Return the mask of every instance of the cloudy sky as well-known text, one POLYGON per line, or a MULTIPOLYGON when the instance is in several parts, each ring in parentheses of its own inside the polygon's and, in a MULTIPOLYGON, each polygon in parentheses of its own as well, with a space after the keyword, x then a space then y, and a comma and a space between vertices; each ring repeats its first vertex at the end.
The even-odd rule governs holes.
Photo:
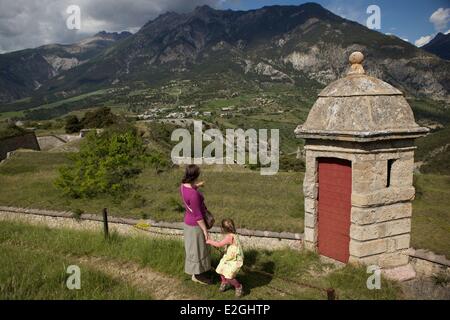
MULTIPOLYGON (((0 0, 0 53, 29 48, 51 43, 71 43, 103 30, 110 31, 118 31, 127 30, 135 33, 146 22, 167 11, 187 12, 199 5, 206 4, 219 9, 247 10, 261 7, 266 5, 281 4, 297 5, 309 1, 297 0, 120 0, 0 0), (69 5, 78 5, 81 11, 81 30, 71 30, 67 28, 67 20, 70 15, 66 12, 69 5)), ((368 6, 372 4, 379 5, 381 12, 381 32, 393 34, 419 46, 423 45, 429 41, 439 32, 447 33, 450 28, 450 0, 353 0, 316 0, 322 5, 335 13, 352 20, 365 24, 369 15, 366 11, 368 6)))

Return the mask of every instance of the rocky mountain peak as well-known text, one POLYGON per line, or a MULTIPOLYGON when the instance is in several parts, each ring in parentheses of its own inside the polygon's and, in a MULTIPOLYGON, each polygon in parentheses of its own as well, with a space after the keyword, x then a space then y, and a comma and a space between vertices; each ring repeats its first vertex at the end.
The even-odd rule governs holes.
MULTIPOLYGON (((93 84, 98 87, 107 87, 118 82, 149 81, 153 79, 163 82, 179 77, 184 78, 206 79, 230 73, 229 81, 268 82, 278 82, 301 86, 306 82, 315 87, 322 87, 343 76, 348 68, 347 56, 354 51, 360 51, 367 56, 366 64, 370 74, 394 85, 409 95, 446 99, 450 90, 449 72, 450 63, 401 40, 369 29, 362 25, 338 16, 315 3, 307 3, 297 6, 271 6, 245 11, 221 10, 202 5, 189 13, 167 12, 148 22, 133 36, 128 32, 100 32, 85 41, 50 52, 40 50, 35 60, 39 73, 34 74, 27 69, 20 69, 24 57, 13 54, 3 55, 5 73, 9 78, 0 79, 0 100, 9 101, 34 94, 33 82, 37 81, 42 84, 38 93, 44 95, 51 90, 55 92, 70 89, 77 93, 91 90, 93 84), (8 79, 30 79, 19 93, 16 83, 8 79), (116 43, 125 37, 130 37, 125 41, 116 43), (64 71, 64 77, 58 76, 64 71)), ((429 51, 439 56, 439 52, 449 53, 448 44, 449 35, 440 34, 428 46, 442 47, 441 51, 429 51)))
POLYGON ((425 50, 438 56, 443 59, 450 60, 450 33, 446 34, 444 34, 440 32, 427 44, 421 48, 425 50))
POLYGON ((100 31, 93 36, 95 37, 99 37, 104 39, 117 40, 121 40, 133 34, 127 31, 118 32, 114 32, 100 31))
POLYGON ((439 40, 446 37, 445 36, 442 32, 441 32, 439 32, 433 40, 437 41, 435 40, 439 40))
POLYGON ((194 12, 199 13, 207 13, 215 11, 214 9, 207 5, 200 5, 202 6, 197 6, 194 10, 194 12))

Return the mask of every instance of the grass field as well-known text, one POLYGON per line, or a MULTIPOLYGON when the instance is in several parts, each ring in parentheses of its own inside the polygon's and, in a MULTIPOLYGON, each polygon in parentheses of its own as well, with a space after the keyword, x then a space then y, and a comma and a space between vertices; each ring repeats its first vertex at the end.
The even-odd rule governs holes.
POLYGON ((0 112, 0 121, 3 121, 10 118, 18 118, 23 116, 23 112, 21 111, 11 111, 9 112, 0 112))
POLYGON ((127 284, 112 278, 106 274, 86 267, 83 268, 83 287, 79 290, 71 290, 67 289, 66 284, 67 277, 70 275, 66 273, 67 266, 77 264, 74 260, 59 254, 52 253, 50 250, 44 252, 35 250, 27 250, 20 247, 3 245, 3 243, 0 250, 0 258, 2 262, 2 267, 0 270, 0 299, 3 300, 21 299, 19 300, 64 299, 99 299, 103 300, 122 299, 151 299, 151 295, 145 295, 139 292, 127 284))
POLYGON ((423 174, 415 176, 416 198, 413 204, 412 235, 412 246, 415 248, 424 248, 432 250, 438 253, 444 254, 450 259, 450 176, 440 175, 423 174))
MULTIPOLYGON (((182 175, 182 170, 173 170, 158 174, 152 169, 145 169, 136 182, 141 187, 121 199, 115 199, 107 197, 92 199, 74 199, 63 197, 52 183, 58 174, 57 168, 67 162, 67 153, 21 152, 16 155, 13 161, 9 161, 0 165, 0 205, 78 211, 90 213, 100 213, 103 207, 107 207, 112 215, 150 218, 165 221, 182 221, 183 209, 177 189, 182 175)), ((243 228, 277 231, 303 232, 303 218, 304 214, 302 188, 303 174, 298 172, 288 173, 280 173, 274 176, 261 176, 258 171, 252 171, 245 169, 215 168, 204 168, 202 177, 206 182, 205 194, 207 206, 215 215, 218 221, 226 216, 234 219, 238 227, 243 228)), ((413 204, 412 239, 412 246, 416 248, 425 248, 450 257, 450 177, 437 175, 418 175, 416 179, 417 197, 413 204)))
MULTIPOLYGON (((127 113, 127 106, 124 104, 116 104, 108 103, 108 107, 110 108, 112 113, 117 114, 127 113)), ((93 108, 89 108, 80 110, 75 110, 68 113, 67 115, 74 115, 78 117, 80 119, 82 119, 87 112, 92 112, 99 109, 98 107, 91 107, 93 108)))
MULTIPOLYGON (((0 204, 40 208, 48 208, 68 210, 81 210, 92 213, 100 213, 103 207, 108 207, 112 215, 140 217, 147 216, 157 220, 172 221, 182 221, 182 205, 179 195, 179 185, 183 172, 179 170, 173 170, 159 174, 150 168, 143 171, 136 183, 142 187, 121 199, 112 198, 80 199, 64 198, 52 183, 58 174, 57 168, 67 162, 67 153, 22 152, 14 160, 0 166, 0 176, 2 180, 0 187, 0 204)), ((208 207, 215 215, 218 220, 225 217, 234 218, 239 227, 284 231, 301 232, 303 228, 303 198, 301 193, 302 173, 281 173, 270 177, 258 175, 260 173, 244 169, 238 171, 234 169, 214 170, 216 169, 205 169, 202 177, 206 182, 205 195, 208 207), (283 190, 277 197, 273 197, 273 190, 283 190)))
POLYGON ((420 172, 439 174, 450 175, 450 126, 447 126, 429 134, 425 137, 420 138, 416 141, 417 149, 415 157, 416 161, 420 161, 424 164, 420 167, 420 172))
MULTIPOLYGON (((113 234, 112 240, 105 241, 101 233, 86 232, 63 229, 50 229, 46 227, 28 225, 16 222, 0 221, 0 255, 2 259, 2 268, 0 272, 0 299, 42 299, 125 298, 129 299, 150 298, 146 292, 142 293, 143 282, 132 285, 111 280, 108 275, 93 271, 81 263, 81 290, 74 292, 65 288, 65 271, 68 264, 78 262, 80 257, 100 258, 117 263, 125 262, 135 264, 163 274, 174 283, 179 285, 179 291, 203 299, 234 299, 234 294, 232 290, 222 293, 218 293, 218 283, 213 286, 202 286, 191 282, 188 276, 184 274, 184 250, 182 241, 142 237, 124 237, 113 234)), ((246 294, 243 299, 326 299, 326 294, 322 291, 305 287, 304 283, 321 288, 334 288, 339 299, 397 299, 402 297, 400 289, 396 283, 382 279, 381 290, 370 290, 366 288, 367 273, 364 267, 347 266, 341 269, 329 264, 321 262, 316 254, 309 252, 298 252, 290 250, 270 251, 245 250, 245 270, 239 273, 238 278, 244 285, 246 294)), ((213 266, 217 265, 220 255, 213 250, 213 266)), ((104 267, 105 273, 110 269, 104 267)))
POLYGON ((100 90, 72 97, 47 104, 44 104, 32 109, 43 109, 56 108, 60 106, 65 103, 76 102, 84 99, 91 96, 101 95, 105 94, 108 90, 103 89, 101 90, 100 90))

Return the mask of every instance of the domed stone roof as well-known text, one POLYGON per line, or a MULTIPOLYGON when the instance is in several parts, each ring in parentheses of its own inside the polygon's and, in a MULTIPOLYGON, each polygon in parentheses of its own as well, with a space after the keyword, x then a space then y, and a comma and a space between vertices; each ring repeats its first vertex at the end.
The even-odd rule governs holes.
POLYGON ((368 141, 389 139, 412 138, 421 136, 428 132, 428 128, 423 128, 416 124, 412 110, 401 92, 389 84, 379 79, 366 75, 362 66, 364 56, 359 52, 354 52, 350 57, 351 68, 347 76, 332 83, 323 89, 311 110, 305 123, 297 127, 296 131, 297 137, 306 138, 359 141, 368 141))

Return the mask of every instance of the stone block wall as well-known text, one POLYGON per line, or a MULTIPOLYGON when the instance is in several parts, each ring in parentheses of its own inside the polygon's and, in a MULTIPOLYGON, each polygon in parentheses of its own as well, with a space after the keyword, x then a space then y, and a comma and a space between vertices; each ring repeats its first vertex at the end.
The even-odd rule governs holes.
POLYGON ((395 142, 377 142, 362 144, 345 142, 340 144, 335 142, 333 146, 314 142, 305 145, 306 155, 306 169, 303 188, 305 199, 305 231, 304 235, 305 247, 313 250, 317 250, 317 203, 318 185, 317 178, 318 158, 326 157, 344 159, 352 162, 352 199, 350 235, 350 255, 349 262, 368 264, 375 264, 383 268, 388 268, 407 264, 409 259, 407 253, 410 243, 412 204, 415 192, 413 184, 414 149, 412 142, 399 145, 395 142))
POLYGON ((53 148, 55 148, 64 145, 66 142, 58 137, 53 135, 48 135, 50 136, 41 136, 37 138, 39 145, 40 149, 43 151, 47 151, 53 148))
POLYGON ((0 140, 0 160, 6 159, 7 153, 19 149, 30 149, 39 151, 40 149, 37 139, 34 132, 28 132, 21 135, 5 138, 0 140))

